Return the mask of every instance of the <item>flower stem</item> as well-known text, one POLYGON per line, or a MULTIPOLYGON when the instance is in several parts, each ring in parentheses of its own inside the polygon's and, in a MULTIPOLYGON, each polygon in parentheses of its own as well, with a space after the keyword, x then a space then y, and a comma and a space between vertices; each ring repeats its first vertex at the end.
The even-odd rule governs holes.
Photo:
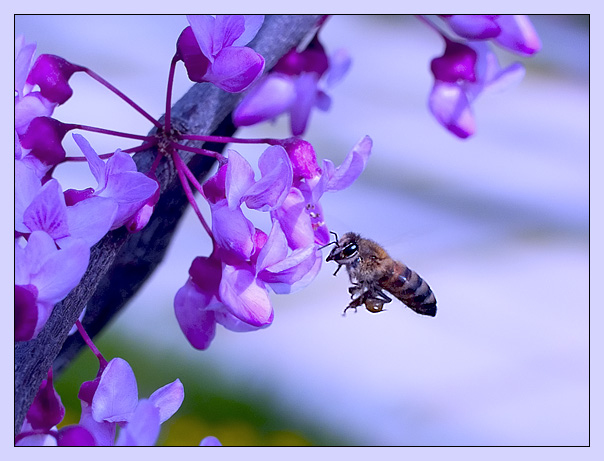
POLYGON ((272 138, 252 138, 250 139, 221 136, 203 135, 195 135, 185 134, 181 136, 183 139, 226 144, 229 143, 254 144, 262 144, 279 145, 285 140, 281 140, 272 138))
POLYGON ((171 145, 175 150, 182 150, 192 152, 198 154, 207 156, 215 158, 219 161, 221 165, 225 163, 226 160, 223 154, 213 151, 201 148, 197 148, 195 147, 173 142, 171 145))
POLYGON ((206 198, 205 194, 201 185, 195 176, 188 167, 187 168, 185 164, 184 172, 189 181, 192 183, 195 188, 200 194, 202 197, 206 198))
POLYGON ((159 165, 160 162, 164 155, 161 153, 157 153, 156 157, 155 157, 153 162, 147 173, 146 172, 147 175, 151 174, 155 174, 155 171, 159 165))
POLYGON ((159 128, 161 127, 161 123, 154 118, 145 111, 138 105, 123 93, 107 81, 93 71, 89 69, 85 69, 85 72, 91 77, 96 80, 103 85, 113 92, 136 110, 146 118, 154 125, 159 128))
POLYGON ((79 319, 75 324, 78 330, 84 341, 88 346, 99 361, 100 365, 100 369, 104 369, 108 363, 93 342, 85 330, 79 319))
POLYGON ((171 104, 173 85, 176 65, 179 59, 177 59, 177 55, 174 55, 171 61, 168 79, 166 97, 165 122, 165 132, 170 132, 171 126, 171 104))
POLYGON ((156 140, 152 140, 152 141, 145 142, 138 146, 125 149, 121 150, 124 152, 129 153, 134 153, 152 148, 153 146, 157 145, 157 141, 156 140))
POLYGON ((174 151, 171 156, 174 162, 179 178, 189 202, 192 206, 206 232, 214 242, 214 238, 211 230, 200 211, 190 186, 187 180, 187 170, 192 176, 192 174, 184 162, 180 157, 176 151, 174 151))
POLYGON ((87 131, 105 134, 115 136, 146 141, 153 141, 154 139, 153 137, 122 132, 111 130, 95 127, 85 125, 75 124, 69 125, 70 129, 79 129, 87 131))
MULTIPOLYGON (((84 156, 70 156, 72 157, 67 157, 62 161, 65 162, 69 161, 80 162, 85 162, 89 160, 84 156)), ((108 154, 103 154, 98 156, 102 159, 107 159, 113 156, 115 154, 113 153, 106 153, 108 154)))
MULTIPOLYGON (((134 153, 148 149, 154 146, 157 143, 154 141, 149 141, 138 146, 130 148, 124 149, 123 148, 122 152, 129 153, 134 153)), ((64 158, 63 162, 69 161, 84 162, 88 159, 84 156, 71 156, 64 158)), ((107 159, 112 157, 116 152, 101 154, 98 156, 102 159, 107 159)))

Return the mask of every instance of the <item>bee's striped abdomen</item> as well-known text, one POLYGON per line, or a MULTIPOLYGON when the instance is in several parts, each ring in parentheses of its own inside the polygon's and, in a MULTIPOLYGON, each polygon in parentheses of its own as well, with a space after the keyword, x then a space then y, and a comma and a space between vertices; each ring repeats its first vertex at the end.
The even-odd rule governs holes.
POLYGON ((405 265, 397 261, 395 263, 394 270, 390 273, 390 277, 384 278, 379 281, 380 286, 392 294, 409 307, 416 312, 423 315, 436 316, 436 300, 434 294, 427 283, 414 271, 410 269, 405 265))

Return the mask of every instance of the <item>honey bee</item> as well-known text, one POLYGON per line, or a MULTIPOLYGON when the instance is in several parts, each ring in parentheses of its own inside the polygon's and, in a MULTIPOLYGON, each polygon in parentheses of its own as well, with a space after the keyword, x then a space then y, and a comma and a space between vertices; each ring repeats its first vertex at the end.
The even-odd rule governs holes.
POLYGON ((402 263, 391 258, 385 250, 374 241, 363 238, 358 234, 351 232, 344 234, 341 239, 333 232, 336 240, 324 246, 335 245, 325 261, 334 261, 339 265, 333 275, 335 276, 342 266, 346 266, 350 281, 353 286, 349 288, 352 300, 344 310, 344 315, 349 308, 356 309, 364 304, 367 310, 374 313, 381 312, 384 304, 393 301, 383 290, 387 291, 417 313, 430 316, 436 316, 436 300, 434 294, 427 283, 415 272, 402 263))

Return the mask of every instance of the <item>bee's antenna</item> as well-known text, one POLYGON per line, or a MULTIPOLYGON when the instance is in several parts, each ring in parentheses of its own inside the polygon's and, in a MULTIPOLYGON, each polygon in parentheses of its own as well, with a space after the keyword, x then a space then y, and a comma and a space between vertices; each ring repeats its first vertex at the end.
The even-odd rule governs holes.
POLYGON ((327 244, 320 247, 319 248, 320 250, 326 247, 335 244, 337 247, 339 239, 337 233, 333 231, 330 231, 330 234, 333 234, 335 237, 335 241, 330 242, 327 244))

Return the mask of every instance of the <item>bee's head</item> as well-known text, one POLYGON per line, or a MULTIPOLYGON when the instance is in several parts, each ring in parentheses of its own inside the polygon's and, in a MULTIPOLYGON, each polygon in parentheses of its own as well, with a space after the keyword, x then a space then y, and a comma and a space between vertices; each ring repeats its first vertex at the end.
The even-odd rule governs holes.
POLYGON ((332 242, 335 246, 326 259, 326 261, 334 261, 341 265, 346 265, 351 263, 357 259, 359 251, 359 245, 358 245, 360 237, 357 233, 349 232, 342 236, 339 240, 332 242))

